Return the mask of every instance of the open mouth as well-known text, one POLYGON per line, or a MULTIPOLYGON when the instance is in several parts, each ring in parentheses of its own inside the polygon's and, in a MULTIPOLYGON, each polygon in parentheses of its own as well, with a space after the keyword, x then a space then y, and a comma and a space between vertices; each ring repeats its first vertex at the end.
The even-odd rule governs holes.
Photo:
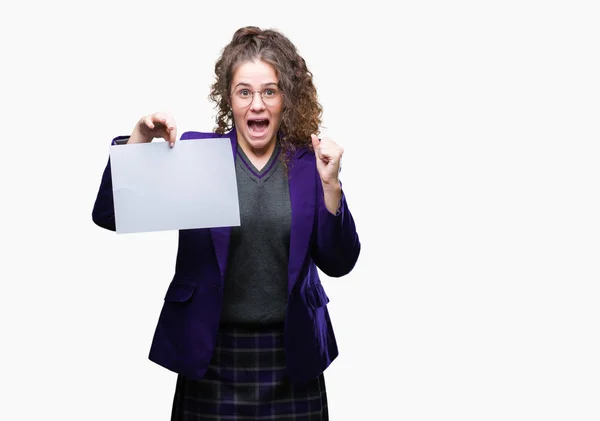
POLYGON ((258 136, 262 135, 267 131, 269 124, 269 120, 267 119, 255 119, 251 120, 248 120, 248 127, 251 134, 258 136))

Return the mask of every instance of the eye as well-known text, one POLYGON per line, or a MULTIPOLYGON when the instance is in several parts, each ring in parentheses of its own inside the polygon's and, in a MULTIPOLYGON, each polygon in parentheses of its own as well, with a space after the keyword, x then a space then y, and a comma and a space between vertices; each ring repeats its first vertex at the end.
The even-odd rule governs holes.
POLYGON ((277 95, 277 91, 274 89, 265 89, 264 91, 264 95, 267 97, 272 97, 277 95))
POLYGON ((249 90, 247 89, 240 89, 237 93, 238 96, 242 98, 247 98, 251 96, 251 94, 249 90))

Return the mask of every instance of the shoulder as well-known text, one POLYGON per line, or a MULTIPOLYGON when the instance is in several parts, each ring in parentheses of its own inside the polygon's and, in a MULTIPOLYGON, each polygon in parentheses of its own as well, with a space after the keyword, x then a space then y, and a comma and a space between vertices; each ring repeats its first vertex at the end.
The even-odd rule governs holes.
POLYGON ((180 140, 202 139, 213 138, 230 137, 231 131, 223 134, 212 132, 187 131, 181 134, 180 140))
POLYGON ((315 160, 315 155, 313 150, 307 147, 301 147, 297 148, 294 152, 291 157, 291 161, 310 162, 314 162, 315 160))

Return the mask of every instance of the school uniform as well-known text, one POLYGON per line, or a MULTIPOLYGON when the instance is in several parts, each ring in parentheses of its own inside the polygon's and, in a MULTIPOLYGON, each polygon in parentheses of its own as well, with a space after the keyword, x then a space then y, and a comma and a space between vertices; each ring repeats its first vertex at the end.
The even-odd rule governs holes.
MULTIPOLYGON (((340 277, 352 271, 360 251, 360 243, 344 193, 335 216, 325 208, 320 178, 317 172, 314 153, 307 148, 299 148, 289 160, 287 172, 279 158, 279 147, 262 170, 257 170, 238 147, 235 128, 227 134, 189 132, 182 134, 182 141, 200 141, 205 138, 229 137, 235 159, 240 205, 241 227, 180 230, 175 274, 168 288, 150 350, 149 359, 178 374, 172 420, 327 420, 327 401, 323 372, 339 354, 326 304, 329 300, 319 279, 317 267, 329 276, 340 277)), ((106 166, 93 213, 93 222, 107 229, 115 229, 110 162, 106 166)))

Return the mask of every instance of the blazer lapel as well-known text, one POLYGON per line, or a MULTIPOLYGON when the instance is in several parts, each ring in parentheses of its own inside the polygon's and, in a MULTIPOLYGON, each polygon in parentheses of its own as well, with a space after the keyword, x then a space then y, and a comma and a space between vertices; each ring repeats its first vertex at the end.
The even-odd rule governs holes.
MULTIPOLYGON (((217 228, 210 228, 214 249, 222 279, 224 282, 227 263, 231 232, 231 227, 221 227, 217 228)), ((237 146, 237 135, 235 125, 230 132, 226 136, 230 137, 234 162, 235 165, 237 146)))
POLYGON ((300 276, 309 251, 310 239, 313 229, 313 225, 315 214, 316 182, 315 178, 316 174, 314 160, 304 154, 310 153, 306 149, 298 152, 294 158, 290 163, 290 175, 289 184, 292 215, 292 220, 290 236, 289 261, 288 270, 288 295, 291 293, 300 276))

